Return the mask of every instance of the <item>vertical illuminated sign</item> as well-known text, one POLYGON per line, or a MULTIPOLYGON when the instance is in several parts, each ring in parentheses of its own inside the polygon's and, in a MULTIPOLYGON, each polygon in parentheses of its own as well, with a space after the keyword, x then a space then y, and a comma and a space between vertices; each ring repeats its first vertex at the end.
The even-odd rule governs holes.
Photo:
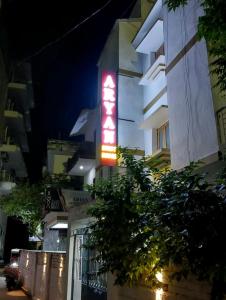
POLYGON ((108 166, 114 166, 116 163, 116 148, 117 136, 116 132, 117 128, 116 123, 117 103, 116 86, 116 73, 106 71, 102 73, 102 104, 101 127, 102 132, 101 135, 101 164, 108 166))

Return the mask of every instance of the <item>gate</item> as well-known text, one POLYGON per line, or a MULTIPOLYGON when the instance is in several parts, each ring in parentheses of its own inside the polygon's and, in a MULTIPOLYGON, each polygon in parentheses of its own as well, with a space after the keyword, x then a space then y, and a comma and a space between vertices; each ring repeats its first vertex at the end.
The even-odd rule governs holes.
POLYGON ((88 228, 80 230, 77 230, 74 240, 74 246, 73 269, 72 292, 71 300, 107 300, 107 278, 106 274, 99 274, 99 263, 95 260, 96 252, 97 251, 84 248, 83 245, 87 241, 88 235, 88 228))

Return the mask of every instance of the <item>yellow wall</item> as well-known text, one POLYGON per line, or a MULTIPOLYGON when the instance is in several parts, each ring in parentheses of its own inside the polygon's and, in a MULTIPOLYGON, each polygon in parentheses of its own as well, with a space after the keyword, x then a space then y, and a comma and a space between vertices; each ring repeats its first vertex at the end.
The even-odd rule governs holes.
POLYGON ((53 172, 53 174, 60 174, 65 172, 65 171, 64 162, 65 164, 68 160, 68 159, 72 157, 71 155, 54 155, 53 172))

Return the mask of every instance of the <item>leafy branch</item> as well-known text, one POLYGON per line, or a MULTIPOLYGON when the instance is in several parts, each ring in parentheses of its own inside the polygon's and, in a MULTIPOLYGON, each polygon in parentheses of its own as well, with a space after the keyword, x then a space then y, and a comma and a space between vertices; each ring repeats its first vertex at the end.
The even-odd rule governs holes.
POLYGON ((9 216, 14 216, 20 219, 23 223, 28 225, 30 233, 35 233, 37 226, 40 224, 42 216, 43 196, 42 197, 43 189, 43 185, 41 184, 30 185, 29 183, 22 183, 15 186, 10 194, 1 196, 0 199, 0 206, 3 211, 9 216))
POLYGON ((179 172, 170 170, 165 172, 151 169, 147 166, 145 158, 138 161, 125 151, 122 155, 123 159, 124 174, 118 174, 109 179, 104 179, 89 188, 96 198, 96 203, 90 208, 88 213, 96 220, 91 227, 92 231, 89 242, 86 246, 96 250, 99 254, 96 258, 101 264, 101 272, 113 272, 116 276, 116 284, 126 284, 135 285, 142 282, 154 288, 160 284, 156 278, 157 272, 164 268, 175 265, 178 271, 173 273, 173 278, 179 279, 190 274, 195 275, 198 280, 207 280, 212 283, 212 299, 223 299, 226 285, 226 235, 224 229, 226 225, 226 206, 225 195, 223 194, 225 179, 219 184, 213 186, 208 183, 204 175, 194 172, 197 164, 192 164, 179 172))

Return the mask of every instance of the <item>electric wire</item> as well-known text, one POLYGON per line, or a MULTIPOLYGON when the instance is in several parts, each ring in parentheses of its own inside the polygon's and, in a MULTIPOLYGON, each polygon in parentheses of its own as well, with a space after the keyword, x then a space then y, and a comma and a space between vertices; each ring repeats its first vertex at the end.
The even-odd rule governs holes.
POLYGON ((38 50, 31 55, 23 59, 20 63, 20 64, 40 54, 48 48, 54 45, 59 42, 81 26, 82 25, 101 12, 114 0, 108 0, 104 5, 92 13, 87 17, 82 20, 82 21, 78 23, 67 31, 62 35, 54 40, 48 43, 43 46, 38 50))

